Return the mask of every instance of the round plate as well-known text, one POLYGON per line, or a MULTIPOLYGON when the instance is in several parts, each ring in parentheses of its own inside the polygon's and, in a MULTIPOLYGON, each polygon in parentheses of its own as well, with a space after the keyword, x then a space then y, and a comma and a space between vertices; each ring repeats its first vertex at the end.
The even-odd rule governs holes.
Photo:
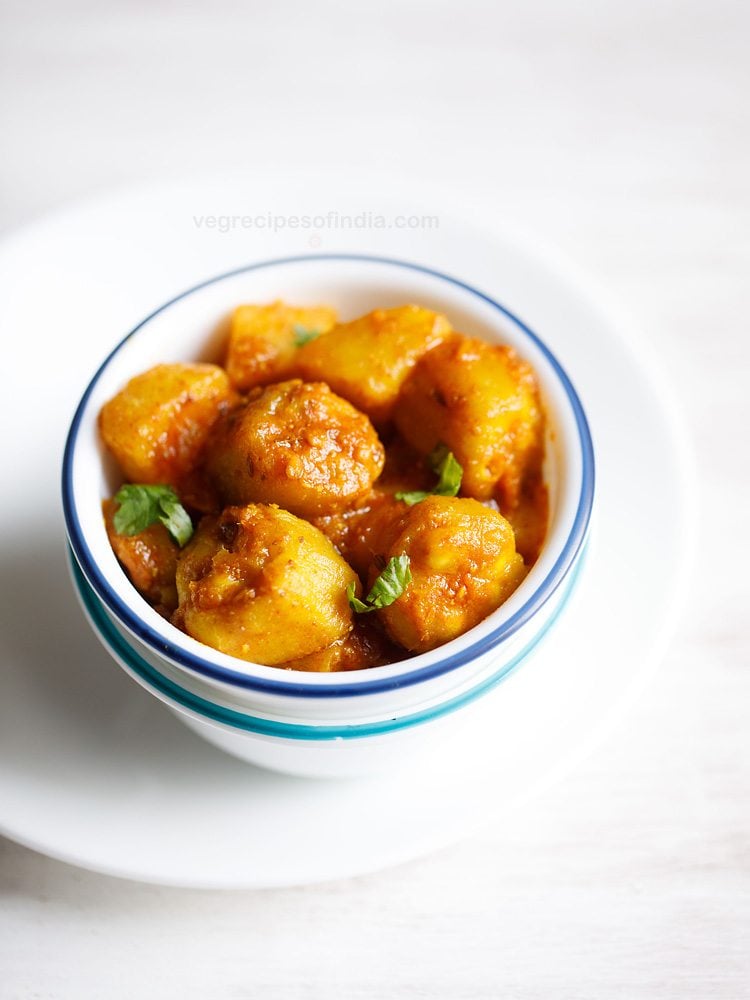
POLYGON ((516 806, 561 774, 600 737, 632 700, 663 650, 673 623, 691 541, 690 478, 685 446, 649 352, 558 268, 504 233, 489 234, 441 213, 437 227, 423 223, 435 208, 382 194, 362 213, 356 193, 326 190, 325 181, 298 184, 267 177, 142 190, 78 206, 22 231, 0 246, 0 326, 5 332, 4 418, 6 483, 0 503, 2 615, 0 690, 0 831, 24 844, 75 864, 124 877, 191 887, 253 887, 291 885, 363 873, 430 852, 516 806), (481 703, 483 752, 450 745, 383 777, 342 781, 308 781, 263 772, 219 752, 203 742, 114 665, 85 624, 67 576, 58 476, 65 431, 78 397, 98 362, 115 342, 154 306, 202 279, 250 261, 317 250, 396 256, 447 271, 487 292, 523 318, 557 353, 581 395, 595 439, 598 478, 594 528, 581 578, 566 613, 527 665, 481 703), (260 227, 250 203, 285 221, 260 227), (405 229, 396 219, 421 217, 423 225, 405 229), (528 727, 503 726, 503 718, 527 718, 528 727), (341 225, 359 212, 361 225, 341 225))

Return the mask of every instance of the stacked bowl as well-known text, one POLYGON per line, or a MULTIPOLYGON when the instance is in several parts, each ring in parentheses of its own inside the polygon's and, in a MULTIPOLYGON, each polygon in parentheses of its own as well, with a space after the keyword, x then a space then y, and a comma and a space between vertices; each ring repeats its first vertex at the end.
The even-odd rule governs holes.
POLYGON ((234 755, 263 767, 305 776, 343 776, 382 770, 429 746, 438 730, 467 725, 474 704, 524 662, 560 615, 577 578, 589 528, 594 492, 594 460, 590 433, 581 403, 566 373, 547 346, 519 319, 495 300, 462 281, 417 264, 382 258, 334 254, 299 257, 256 263, 202 283, 167 302, 138 325, 108 356, 86 388, 72 421, 63 462, 63 502, 74 586, 93 629, 120 666, 205 739, 234 755), (390 665, 344 673, 318 674, 284 670, 241 661, 199 643, 162 618, 131 585, 109 545, 101 511, 102 500, 117 491, 118 472, 98 437, 98 410, 135 374, 159 363, 218 359, 227 314, 240 302, 265 302, 279 299, 297 303, 330 302, 344 318, 413 301, 447 314, 456 329, 494 343, 509 343, 536 369, 547 418, 545 475, 550 495, 549 527, 543 550, 522 584, 498 610, 464 635, 436 649, 390 665))

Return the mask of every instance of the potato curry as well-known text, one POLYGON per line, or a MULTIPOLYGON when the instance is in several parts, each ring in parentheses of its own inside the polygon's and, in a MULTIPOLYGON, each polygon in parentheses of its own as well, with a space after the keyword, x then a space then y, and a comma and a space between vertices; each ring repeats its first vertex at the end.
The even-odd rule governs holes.
POLYGON ((539 554, 547 529, 547 493, 543 476, 545 420, 535 373, 514 351, 455 331, 446 317, 416 304, 377 310, 344 324, 328 306, 305 308, 278 303, 240 306, 232 314, 224 363, 160 364, 134 377, 99 412, 101 438, 119 465, 124 485, 103 505, 104 521, 113 550, 136 590, 160 613, 190 636, 226 654, 259 664, 306 671, 329 672, 379 666, 430 650, 459 636, 497 609, 518 586, 539 554))

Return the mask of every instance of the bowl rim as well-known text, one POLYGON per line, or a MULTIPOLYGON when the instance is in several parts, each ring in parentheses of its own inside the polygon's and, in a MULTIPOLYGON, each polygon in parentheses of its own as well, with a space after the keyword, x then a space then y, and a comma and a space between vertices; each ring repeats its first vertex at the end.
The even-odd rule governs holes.
POLYGON ((431 680, 452 671, 496 648, 526 625, 552 596, 575 564, 588 534, 595 489, 595 461, 591 433, 581 401, 567 373, 548 346, 517 315, 488 294, 454 276, 419 263, 385 256, 343 253, 299 254, 250 263, 201 281, 156 308, 127 333, 106 356, 87 385, 75 411, 66 440, 62 465, 62 506, 70 546, 87 581, 102 602, 126 628, 152 650, 179 665, 218 682, 262 693, 308 698, 333 698, 377 694, 431 680), (417 272, 443 281, 474 296, 510 320, 530 340, 547 361, 563 389, 575 421, 581 453, 581 483, 576 511, 567 537, 553 566, 520 608, 489 633, 433 663, 378 679, 377 668, 338 675, 333 683, 318 684, 319 676, 289 671, 278 678, 252 676, 250 661, 245 671, 234 670, 184 649, 155 630, 125 603, 110 584, 91 553, 76 509, 73 485, 73 468, 79 434, 90 396, 104 371, 123 346, 149 323, 173 305, 203 289, 236 276, 261 269, 323 260, 383 264, 417 272))

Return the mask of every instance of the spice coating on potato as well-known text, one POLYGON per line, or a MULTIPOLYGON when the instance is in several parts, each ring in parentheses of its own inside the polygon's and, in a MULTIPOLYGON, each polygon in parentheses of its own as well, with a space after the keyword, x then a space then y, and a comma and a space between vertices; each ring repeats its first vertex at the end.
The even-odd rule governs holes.
POLYGON ((176 574, 179 605, 174 621, 191 636, 229 655, 266 665, 277 665, 316 653, 350 632, 353 623, 345 589, 357 577, 324 536, 308 523, 275 506, 255 504, 228 508, 218 517, 204 517, 194 537, 181 556, 176 574))
POLYGON ((198 461, 217 419, 229 406, 232 394, 226 373, 218 365, 196 364, 160 364, 130 380, 120 392, 103 406, 99 416, 99 427, 104 442, 118 462, 126 481, 147 484, 168 484, 177 488, 198 461))
POLYGON ((332 513, 356 502, 368 493, 384 464, 384 450, 368 418, 332 392, 326 384, 291 380, 261 389, 241 408, 230 413, 219 426, 211 447, 207 470, 225 502, 239 504, 252 502, 275 503, 305 518, 332 513))
POLYGON ((512 528, 502 515, 472 499, 429 497, 411 508, 403 521, 403 529, 393 542, 387 556, 409 555, 412 579, 403 594, 392 604, 378 612, 392 640, 413 652, 424 652, 460 636, 498 608, 516 588, 526 574, 522 558, 516 553, 512 528))
POLYGON ((506 511, 501 504, 500 509, 510 522, 514 532, 517 550, 522 556, 527 567, 532 566, 539 557, 547 531, 549 512, 549 496, 547 487, 543 479, 540 462, 539 467, 530 470, 524 480, 520 496, 514 506, 506 511))
POLYGON ((394 537, 399 533, 402 520, 408 509, 403 502, 395 499, 391 494, 381 491, 376 487, 363 506, 325 517, 317 518, 312 521, 331 541, 337 550, 355 570, 362 580, 366 580, 372 564, 385 562, 385 555, 394 537))
POLYGON ((108 538, 116 556, 132 583, 145 599, 161 613, 167 616, 177 607, 176 572, 179 549, 162 523, 157 523, 132 536, 120 535, 115 529, 113 519, 119 505, 111 499, 104 501, 102 506, 108 538))
POLYGON ((367 580, 370 567, 376 562, 384 564, 386 552, 399 529, 400 523, 409 509, 404 502, 395 498, 394 494, 400 491, 429 490, 436 477, 421 456, 397 436, 391 435, 386 447, 386 459, 383 471, 370 493, 357 505, 335 514, 313 519, 313 523, 332 541, 337 550, 356 571, 363 581, 367 580))
POLYGON ((286 668, 311 672, 337 672, 363 669, 397 662, 404 658, 407 654, 390 642, 376 623, 366 620, 356 622, 351 632, 320 651, 282 665, 286 668))
POLYGON ((336 311, 328 307, 295 308, 277 301, 268 305, 242 305, 237 307, 232 314, 228 347, 225 366, 230 380, 237 389, 244 391, 254 387, 280 381, 290 376, 297 351, 297 340, 306 333, 324 334, 336 323, 336 311))
POLYGON ((541 461, 544 444, 544 420, 535 377, 531 368, 510 347, 490 345, 477 339, 455 335, 423 357, 404 384, 394 416, 399 432, 415 447, 427 455, 439 443, 447 445, 463 468, 462 494, 482 500, 490 499, 497 491, 507 507, 513 507, 518 500, 526 472, 541 461))
POLYGON ((391 309, 378 309, 352 322, 335 326, 329 333, 301 347, 296 358, 295 370, 305 379, 326 381, 336 393, 347 399, 369 416, 377 424, 382 424, 390 418, 404 380, 420 358, 443 341, 451 332, 451 326, 446 317, 413 304, 391 309))

